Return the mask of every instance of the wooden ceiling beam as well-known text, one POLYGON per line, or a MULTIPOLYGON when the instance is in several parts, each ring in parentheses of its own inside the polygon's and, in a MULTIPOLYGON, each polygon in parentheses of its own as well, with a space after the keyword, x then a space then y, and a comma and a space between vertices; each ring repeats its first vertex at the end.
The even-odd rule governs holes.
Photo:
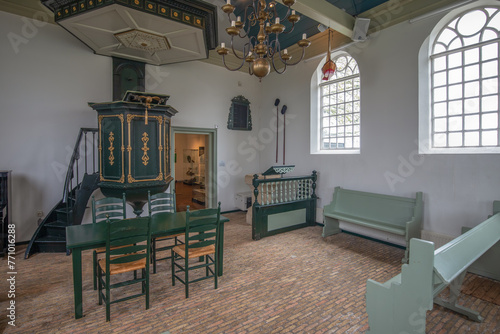
MULTIPOLYGON (((333 29, 350 38, 351 38, 355 21, 354 17, 344 11, 324 0, 296 0, 293 8, 302 14, 324 25, 333 29)), ((281 3, 282 3, 282 0, 277 0, 281 3)))
POLYGON ((371 19, 370 29, 368 30, 368 34, 374 33, 381 30, 402 22, 409 20, 428 13, 455 5, 456 6, 467 2, 469 1, 445 0, 389 0, 389 1, 362 13, 359 16, 363 18, 367 18, 371 19))

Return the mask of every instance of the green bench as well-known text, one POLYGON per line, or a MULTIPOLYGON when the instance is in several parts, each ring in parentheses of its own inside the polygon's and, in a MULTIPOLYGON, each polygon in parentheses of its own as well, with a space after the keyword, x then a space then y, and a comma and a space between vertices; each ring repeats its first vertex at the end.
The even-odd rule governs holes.
MULTIPOLYGON (((493 246, 484 254, 480 258, 475 261, 475 263, 468 268, 468 272, 472 273, 495 280, 500 281, 500 267, 499 263, 500 255, 500 241, 493 246)), ((493 215, 500 212, 500 201, 493 201, 493 215)), ((462 227, 462 235, 472 228, 466 227, 462 227)))
POLYGON ((323 208, 324 225, 322 237, 324 237, 341 232, 339 225, 339 221, 343 221, 403 236, 405 237, 406 245, 405 255, 402 262, 406 264, 409 254, 409 240, 412 238, 420 238, 422 226, 423 205, 422 196, 422 192, 417 192, 415 198, 400 197, 345 189, 337 186, 334 191, 332 202, 323 208))
POLYGON ((379 334, 404 333, 425 333, 426 319, 426 312, 433 309, 433 302, 442 306, 464 315, 470 319, 479 322, 483 320, 479 313, 457 304, 458 297, 460 293, 462 283, 468 267, 500 240, 500 213, 497 213, 482 223, 436 250, 432 242, 416 239, 410 241, 411 254, 409 263, 402 266, 401 273, 383 284, 369 279, 366 285, 366 304, 370 330, 366 333, 379 334), (447 301, 437 297, 447 286, 450 286, 450 296, 447 301))

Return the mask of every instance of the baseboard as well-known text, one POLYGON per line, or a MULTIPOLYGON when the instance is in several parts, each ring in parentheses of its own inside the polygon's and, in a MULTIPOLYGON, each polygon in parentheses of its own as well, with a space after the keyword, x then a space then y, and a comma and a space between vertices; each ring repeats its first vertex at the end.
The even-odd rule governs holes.
MULTIPOLYGON (((422 230, 421 239, 431 241, 435 244, 435 250, 442 246, 454 239, 454 237, 442 234, 437 233, 430 231, 422 230)), ((345 230, 342 230, 342 232, 350 234, 364 238, 370 240, 379 242, 400 248, 405 250, 405 247, 397 244, 381 240, 371 237, 367 236, 357 233, 345 230)), ((319 226, 324 226, 324 224, 320 223, 315 224, 319 226)))
MULTIPOLYGON (((359 237, 369 240, 377 242, 398 248, 402 249, 406 249, 406 247, 395 243, 393 243, 375 238, 357 233, 346 230, 341 229, 341 232, 359 237)), ((324 227, 324 224, 322 223, 316 222, 316 226, 319 226, 324 227)))
POLYGON ((341 230, 341 232, 363 238, 369 240, 381 243, 387 245, 395 247, 401 249, 406 249, 406 247, 401 245, 378 239, 367 236, 353 232, 345 230, 341 230))
POLYGON ((232 210, 221 212, 221 214, 224 214, 238 212, 247 212, 242 210, 236 209, 234 210, 232 210))

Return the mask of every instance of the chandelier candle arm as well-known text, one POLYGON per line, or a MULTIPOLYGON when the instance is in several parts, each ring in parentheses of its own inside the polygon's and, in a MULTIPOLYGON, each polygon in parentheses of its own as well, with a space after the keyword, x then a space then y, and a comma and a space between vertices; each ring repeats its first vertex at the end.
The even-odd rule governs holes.
MULTIPOLYGON (((255 25, 257 21, 255 18, 255 8, 251 5, 245 8, 245 12, 243 17, 243 21, 242 22, 241 16, 237 16, 236 19, 235 26, 240 29, 239 37, 242 38, 246 38, 248 35, 251 27, 255 26, 255 25), (247 14, 250 9, 253 12, 249 15, 247 14), (247 25, 247 17, 249 22, 247 25), (246 25, 246 30, 245 28, 246 25)), ((228 18, 232 23, 231 15, 232 11, 226 14, 228 14, 228 18)))
POLYGON ((244 65, 246 61, 244 58, 240 65, 235 68, 234 69, 227 66, 225 58, 225 55, 224 54, 222 55, 223 59, 223 63, 227 70, 228 69, 230 71, 237 71, 241 69, 244 65))
POLYGON ((307 35, 304 33, 302 36, 302 40, 301 40, 297 42, 298 46, 305 48, 309 46, 310 46, 311 42, 308 40, 307 39, 307 35))
POLYGON ((243 55, 240 57, 237 52, 234 48, 233 39, 231 39, 231 48, 234 56, 239 59, 242 60, 246 60, 247 57, 252 54, 251 44, 246 42, 243 48, 243 55), (247 45, 248 47, 248 52, 247 49, 247 45))
POLYGON ((283 53, 284 54, 280 56, 280 57, 283 63, 284 62, 286 64, 288 63, 286 62, 292 58, 291 55, 288 54, 288 50, 286 49, 284 49, 283 53))
MULTIPOLYGON (((300 16, 298 15, 297 15, 295 10, 292 10, 291 16, 290 14, 288 17, 288 21, 292 23, 293 24, 294 24, 300 20, 300 16)), ((293 30, 293 25, 292 28, 293 30)))
POLYGON ((225 57, 229 52, 227 48, 226 49, 225 44, 226 43, 222 42, 219 49, 218 48, 217 53, 223 57, 223 63, 226 68, 227 69, 231 71, 237 71, 241 69, 245 63, 249 61, 250 60, 248 60, 252 53, 249 51, 247 57, 239 57, 235 52, 234 48, 233 47, 233 52, 236 57, 242 61, 240 65, 233 69, 227 66, 226 62, 225 57))
POLYGON ((302 61, 305 54, 305 47, 304 49, 303 47, 302 52, 300 59, 296 62, 294 63, 290 63, 286 60, 284 59, 287 59, 287 56, 290 57, 289 59, 293 58, 289 55, 282 55, 284 56, 279 55, 281 61, 284 65, 284 66, 281 71, 277 68, 274 58, 275 57, 271 58, 271 61, 274 71, 279 74, 283 74, 286 70, 288 66, 294 66, 301 62, 302 61))
POLYGON ((228 14, 233 13, 233 12, 235 8, 235 6, 231 5, 229 0, 226 2, 228 2, 227 4, 222 6, 221 8, 223 11, 224 12, 228 14))

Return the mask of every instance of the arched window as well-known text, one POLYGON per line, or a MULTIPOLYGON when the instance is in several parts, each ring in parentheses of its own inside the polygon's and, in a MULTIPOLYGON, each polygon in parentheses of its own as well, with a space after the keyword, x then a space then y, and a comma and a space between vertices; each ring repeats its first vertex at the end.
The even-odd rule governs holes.
POLYGON ((425 112, 425 105, 421 104, 420 108, 421 126, 428 131, 421 131, 421 153, 500 153, 499 80, 500 20, 500 8, 495 6, 477 6, 473 8, 461 9, 460 13, 451 13, 440 22, 428 42, 427 67, 430 75, 428 93, 423 95, 429 102, 427 112, 425 112))
POLYGON ((311 144, 311 153, 359 153, 360 147, 360 75, 357 63, 350 55, 344 52, 339 52, 331 56, 336 65, 336 71, 329 81, 322 81, 321 68, 325 61, 322 61, 313 75, 312 84, 312 91, 317 93, 311 95, 313 100, 316 95, 317 99, 316 104, 312 103, 312 113, 311 144))

